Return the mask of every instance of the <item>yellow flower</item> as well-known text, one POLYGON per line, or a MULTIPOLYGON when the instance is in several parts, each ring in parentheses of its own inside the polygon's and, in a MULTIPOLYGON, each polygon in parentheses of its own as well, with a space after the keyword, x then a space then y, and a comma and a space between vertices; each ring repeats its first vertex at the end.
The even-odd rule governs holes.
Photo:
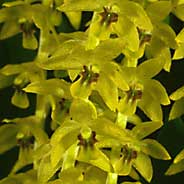
POLYGON ((165 89, 160 82, 151 78, 153 77, 159 73, 163 67, 164 62, 163 62, 161 58, 157 58, 148 60, 139 65, 135 68, 131 67, 122 67, 123 77, 124 75, 125 80, 129 85, 129 91, 120 91, 119 101, 119 105, 118 110, 123 113, 127 115, 131 115, 135 113, 137 105, 151 120, 158 121, 162 121, 162 113, 161 104, 166 105, 170 104, 170 101, 168 97, 167 93, 165 89))

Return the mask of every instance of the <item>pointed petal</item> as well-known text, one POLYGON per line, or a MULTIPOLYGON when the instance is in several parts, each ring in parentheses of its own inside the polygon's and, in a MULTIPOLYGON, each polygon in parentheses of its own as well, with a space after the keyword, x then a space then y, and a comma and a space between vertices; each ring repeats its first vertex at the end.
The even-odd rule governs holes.
POLYGON ((159 102, 158 102, 153 98, 152 97, 149 93, 148 91, 144 91, 143 94, 142 99, 138 102, 138 106, 152 121, 156 121, 161 122, 163 118, 163 115, 161 107, 159 102))
POLYGON ((143 64, 138 65, 137 70, 137 74, 140 78, 144 79, 148 79, 153 77, 159 73, 162 69, 164 65, 164 60, 163 62, 162 57, 158 57, 156 58, 147 60, 142 63, 143 64))
POLYGON ((174 162, 175 164, 183 160, 184 160, 184 149, 182 149, 179 154, 175 157, 174 162))
POLYGON ((170 155, 169 154, 165 148, 159 143, 155 140, 151 139, 146 139, 142 141, 143 145, 141 145, 141 150, 145 153, 157 159, 167 160, 171 159, 170 155))
POLYGON ((169 120, 172 120, 177 118, 184 114, 184 97, 180 99, 175 102, 174 103, 171 109, 169 116, 169 120))
POLYGON ((16 125, 12 124, 6 124, 2 126, 0 126, 0 131, 1 135, 0 144, 1 145, 0 148, 0 152, 1 154, 8 150, 17 145, 16 136, 18 132, 18 127, 16 125))
POLYGON ((96 147, 90 148, 84 149, 86 148, 81 147, 79 151, 79 153, 77 159, 79 161, 88 163, 93 165, 105 171, 110 172, 112 171, 112 166, 111 166, 109 158, 102 152, 98 149, 96 147))
POLYGON ((77 31, 80 27, 81 22, 82 14, 81 12, 77 12, 73 11, 75 12, 65 12, 71 23, 73 27, 74 27, 77 31))
POLYGON ((170 95, 171 100, 175 100, 174 101, 181 99, 183 96, 184 98, 184 86, 183 86, 179 88, 174 92, 170 95))
POLYGON ((153 79, 151 80, 145 80, 144 83, 144 89, 145 87, 148 91, 149 90, 150 93, 154 99, 160 102, 160 104, 165 105, 169 105, 170 103, 169 97, 168 97, 166 89, 164 87, 159 81, 153 79))
POLYGON ((171 3, 170 1, 154 1, 156 2, 149 3, 147 7, 146 8, 146 12, 148 13, 149 17, 155 21, 160 21, 164 19, 168 16, 171 11, 172 8, 171 3))
POLYGON ((170 165, 169 169, 167 170, 165 174, 168 175, 173 175, 181 172, 184 171, 184 160, 181 160, 181 161, 175 164, 174 163, 170 165))
POLYGON ((135 160, 134 159, 133 165, 140 174, 149 182, 151 181, 153 174, 153 170, 151 160, 147 155, 141 152, 140 152, 135 160))
POLYGON ((99 93, 101 97, 102 97, 107 106, 113 111, 115 111, 118 105, 118 90, 116 86, 112 81, 112 80, 109 79, 108 76, 107 76, 101 72, 95 88, 99 93))
POLYGON ((130 1, 118 1, 117 4, 119 5, 120 13, 122 14, 131 20, 134 24, 142 29, 148 30, 152 30, 152 24, 148 16, 144 10, 142 6, 141 6, 137 3, 130 1))
POLYGON ((131 132, 134 137, 135 135, 137 139, 138 138, 140 140, 151 134, 155 131, 159 129, 163 124, 162 122, 155 122, 152 121, 148 122, 144 122, 137 125, 133 128, 131 132))
POLYGON ((91 85, 93 84, 89 84, 84 81, 83 83, 82 78, 82 77, 76 81, 75 82, 71 84, 70 89, 71 95, 75 98, 88 99, 88 98, 90 95, 92 91, 93 86, 91 85))
POLYGON ((69 89, 69 83, 66 82, 66 81, 58 79, 54 78, 56 79, 51 79, 45 80, 34 82, 30 84, 24 88, 22 89, 25 91, 31 93, 36 93, 42 95, 53 95, 60 98, 70 98, 70 93, 68 93, 69 89))

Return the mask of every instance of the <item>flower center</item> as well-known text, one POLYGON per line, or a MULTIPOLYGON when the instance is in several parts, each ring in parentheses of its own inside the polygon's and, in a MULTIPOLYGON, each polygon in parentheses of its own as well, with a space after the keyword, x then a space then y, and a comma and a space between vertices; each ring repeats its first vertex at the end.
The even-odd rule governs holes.
POLYGON ((102 26, 104 24, 106 24, 108 27, 111 23, 116 22, 118 21, 118 14, 113 12, 110 12, 111 8, 107 7, 103 7, 104 11, 98 14, 101 16, 101 22, 102 26))
POLYGON ((17 140, 17 145, 23 148, 27 148, 31 147, 32 148, 34 143, 34 139, 35 140, 33 136, 24 136, 22 137, 18 137, 17 140))
POLYGON ((127 97, 128 101, 136 102, 134 101, 139 100, 142 98, 143 89, 143 86, 140 84, 136 84, 138 85, 133 85, 131 86, 129 91, 127 91, 127 97))
POLYGON ((94 131, 92 131, 90 137, 88 138, 84 138, 81 133, 80 135, 79 133, 78 138, 79 142, 78 145, 83 146, 85 148, 89 147, 93 147, 94 145, 97 141, 96 136, 96 132, 94 131))
POLYGON ((137 158, 137 151, 136 151, 133 149, 128 147, 128 145, 127 145, 123 146, 123 148, 121 150, 120 158, 121 157, 123 157, 123 162, 125 162, 130 163, 132 160, 137 158))
POLYGON ((82 78, 81 83, 82 83, 86 82, 87 84, 88 85, 92 83, 93 82, 97 82, 99 75, 99 73, 94 73, 92 70, 92 66, 90 66, 89 70, 88 67, 84 65, 83 68, 82 74, 81 72, 82 78))

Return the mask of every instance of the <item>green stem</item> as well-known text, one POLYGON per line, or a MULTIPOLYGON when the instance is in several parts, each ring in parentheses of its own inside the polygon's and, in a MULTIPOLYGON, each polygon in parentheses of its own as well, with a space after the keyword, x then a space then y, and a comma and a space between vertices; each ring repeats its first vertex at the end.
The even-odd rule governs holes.
POLYGON ((117 184, 118 176, 116 173, 108 173, 107 180, 106 179, 106 184, 117 184))
MULTIPOLYGON (((122 128, 124 128, 125 130, 127 123, 127 119, 129 118, 125 115, 119 112, 118 112, 116 121, 115 123, 122 128)), ((111 151, 111 161, 112 165, 116 162, 119 154, 120 154, 121 148, 117 147, 119 148, 113 147, 111 151)), ((118 176, 118 174, 116 173, 108 173, 107 179, 106 180, 106 184, 117 184, 118 176)))

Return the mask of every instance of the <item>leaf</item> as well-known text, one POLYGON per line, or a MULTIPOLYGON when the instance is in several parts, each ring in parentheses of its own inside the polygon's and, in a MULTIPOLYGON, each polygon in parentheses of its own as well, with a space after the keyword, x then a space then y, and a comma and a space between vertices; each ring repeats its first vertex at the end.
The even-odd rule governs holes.
POLYGON ((20 108, 25 109, 29 107, 29 100, 27 94, 23 91, 19 91, 17 89, 11 99, 11 103, 16 106, 20 108))
POLYGON ((68 93, 69 89, 69 83, 63 80, 54 78, 55 79, 50 79, 46 80, 38 81, 30 84, 24 88, 22 89, 26 92, 31 93, 36 93, 42 95, 53 95, 60 98, 71 98, 70 93, 68 93))
POLYGON ((184 86, 183 86, 179 88, 174 92, 170 95, 171 100, 175 100, 174 101, 181 99, 183 96, 184 98, 184 86))
POLYGON ((142 141, 143 145, 142 144, 141 149, 144 153, 149 155, 157 159, 167 160, 171 159, 171 158, 166 149, 159 143, 155 140, 151 139, 146 139, 142 141))
POLYGON ((170 103, 169 96, 168 98, 167 92, 166 90, 160 82, 156 80, 152 79, 153 80, 145 80, 144 83, 144 88, 148 89, 150 94, 151 94, 153 98, 159 102, 161 104, 165 105, 169 105, 170 103))
POLYGON ((72 102, 70 109, 70 114, 73 120, 74 119, 76 121, 81 122, 79 123, 85 122, 83 123, 88 124, 88 122, 92 120, 97 118, 97 114, 96 109, 94 105, 91 101, 88 100, 76 99, 72 102))
POLYGON ((184 97, 182 98, 181 98, 175 102, 174 103, 171 109, 169 116, 169 120, 172 120, 177 118, 184 114, 184 97))
POLYGON ((0 145, 0 154, 1 154, 8 150, 17 145, 16 134, 17 136, 18 131, 18 127, 16 125, 12 124, 6 124, 2 126, 0 126, 0 132, 1 136, 0 143, 1 147, 0 145))
POLYGON ((181 161, 184 160, 184 149, 182 149, 179 154, 175 157, 174 162, 174 164, 176 164, 181 161))
POLYGON ((146 137, 151 134, 155 131, 159 129, 163 124, 162 122, 157 122, 151 121, 149 122, 143 122, 137 125, 133 128, 131 132, 133 136, 134 136, 140 140, 146 137))
POLYGON ((133 165, 140 174, 149 182, 151 181, 153 174, 153 170, 151 160, 146 154, 140 152, 137 157, 133 163, 133 165))
POLYGON ((165 174, 168 175, 173 175, 181 172, 184 171, 184 160, 183 160, 179 162, 175 164, 176 163, 171 164, 169 168, 166 172, 165 174))
POLYGON ((148 79, 154 77, 156 75, 162 70, 164 63, 161 57, 156 57, 158 58, 150 59, 145 61, 139 65, 138 64, 137 70, 137 74, 140 78, 144 79, 148 79))

